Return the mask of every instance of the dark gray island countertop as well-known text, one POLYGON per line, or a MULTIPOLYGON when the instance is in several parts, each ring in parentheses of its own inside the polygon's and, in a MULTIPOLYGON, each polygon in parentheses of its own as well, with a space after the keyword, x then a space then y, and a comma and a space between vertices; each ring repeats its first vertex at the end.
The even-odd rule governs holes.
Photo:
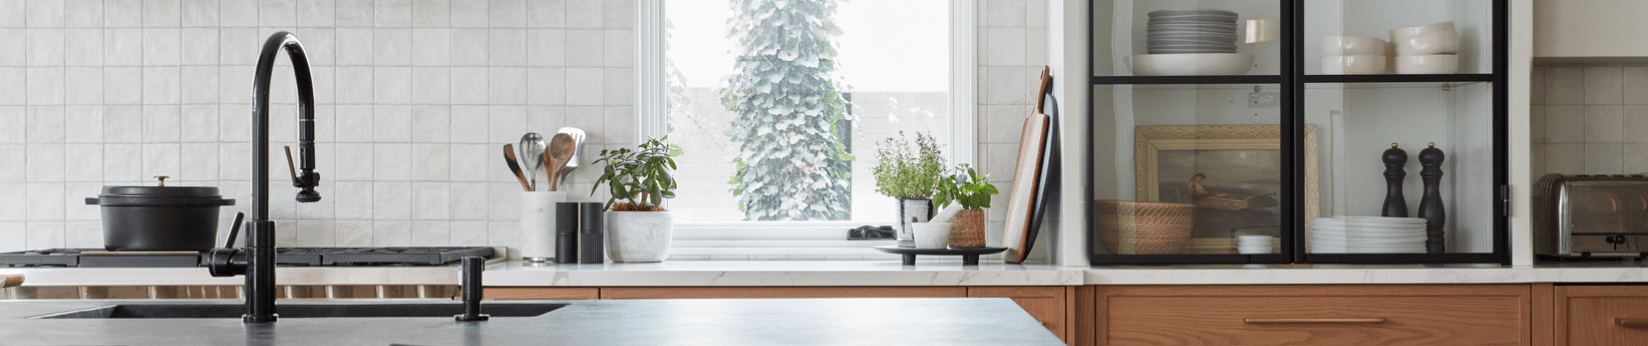
MULTIPOLYGON (((237 319, 33 319, 29 317, 117 304, 160 304, 235 303, 239 301, 180 302, 174 301, 0 301, 0 345, 358 345, 914 345, 1061 345, 1065 344, 1008 298, 880 298, 872 299, 753 299, 552 301, 571 305, 541 316, 518 318, 496 317, 484 322, 456 322, 451 318, 285 318, 273 324, 247 325, 237 319)), ((380 301, 336 301, 359 304, 386 303, 380 301)))

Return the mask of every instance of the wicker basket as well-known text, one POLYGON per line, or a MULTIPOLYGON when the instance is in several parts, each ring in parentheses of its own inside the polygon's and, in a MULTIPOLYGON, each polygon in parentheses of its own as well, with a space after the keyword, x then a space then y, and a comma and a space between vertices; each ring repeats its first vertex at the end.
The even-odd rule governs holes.
POLYGON ((1115 200, 1097 200, 1095 204, 1095 214, 1094 225, 1097 238, 1101 246, 1113 254, 1182 254, 1192 234, 1196 205, 1173 203, 1120 201, 1115 200))
POLYGON ((952 226, 948 246, 956 248, 974 248, 986 246, 985 229, 985 210, 966 209, 957 213, 952 222, 952 226))

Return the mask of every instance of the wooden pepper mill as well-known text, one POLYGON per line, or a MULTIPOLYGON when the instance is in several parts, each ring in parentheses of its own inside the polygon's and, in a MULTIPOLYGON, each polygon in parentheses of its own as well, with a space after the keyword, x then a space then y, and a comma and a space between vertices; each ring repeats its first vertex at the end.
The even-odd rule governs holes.
POLYGON ((1440 196, 1439 182, 1443 173, 1440 167, 1445 158, 1444 153, 1432 142, 1418 154, 1418 159, 1422 167, 1421 175, 1424 186, 1424 193, 1418 209, 1418 217, 1426 219, 1426 248, 1428 253, 1445 253, 1443 228, 1446 218, 1446 212, 1440 196))
POLYGON ((1402 185, 1406 175, 1404 167, 1408 159, 1405 150, 1398 148, 1398 143, 1392 143, 1391 148, 1386 150, 1382 155, 1382 159, 1386 167, 1384 174, 1387 184, 1387 195, 1384 201, 1381 216, 1388 217, 1408 217, 1408 210, 1402 190, 1402 185))

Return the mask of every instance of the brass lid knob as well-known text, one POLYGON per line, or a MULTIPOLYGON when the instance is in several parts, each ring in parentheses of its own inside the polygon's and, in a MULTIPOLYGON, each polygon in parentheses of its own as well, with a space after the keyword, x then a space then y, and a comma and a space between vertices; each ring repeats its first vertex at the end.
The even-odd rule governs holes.
POLYGON ((154 176, 155 179, 156 177, 159 181, 159 187, 164 187, 165 185, 165 179, 171 178, 168 176, 154 176))

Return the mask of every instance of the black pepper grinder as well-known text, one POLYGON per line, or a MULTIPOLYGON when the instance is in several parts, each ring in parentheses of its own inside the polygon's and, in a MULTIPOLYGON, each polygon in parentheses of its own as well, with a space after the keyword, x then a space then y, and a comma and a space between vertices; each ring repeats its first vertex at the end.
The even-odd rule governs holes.
POLYGON ((1431 141, 1426 149, 1420 151, 1418 158, 1422 166, 1421 176, 1424 184, 1424 193, 1418 209, 1418 216, 1427 220, 1426 225, 1426 248, 1428 253, 1445 253, 1443 228, 1446 218, 1446 212, 1440 196, 1439 181, 1443 174, 1440 167, 1446 157, 1440 149, 1435 148, 1435 143, 1431 141))
POLYGON ((1392 143, 1390 148, 1383 152, 1382 160, 1387 168, 1384 173, 1387 184, 1387 195, 1384 201, 1381 216, 1388 217, 1408 217, 1408 210, 1402 190, 1402 185, 1406 175, 1404 166, 1409 158, 1404 149, 1398 148, 1398 143, 1392 143))

